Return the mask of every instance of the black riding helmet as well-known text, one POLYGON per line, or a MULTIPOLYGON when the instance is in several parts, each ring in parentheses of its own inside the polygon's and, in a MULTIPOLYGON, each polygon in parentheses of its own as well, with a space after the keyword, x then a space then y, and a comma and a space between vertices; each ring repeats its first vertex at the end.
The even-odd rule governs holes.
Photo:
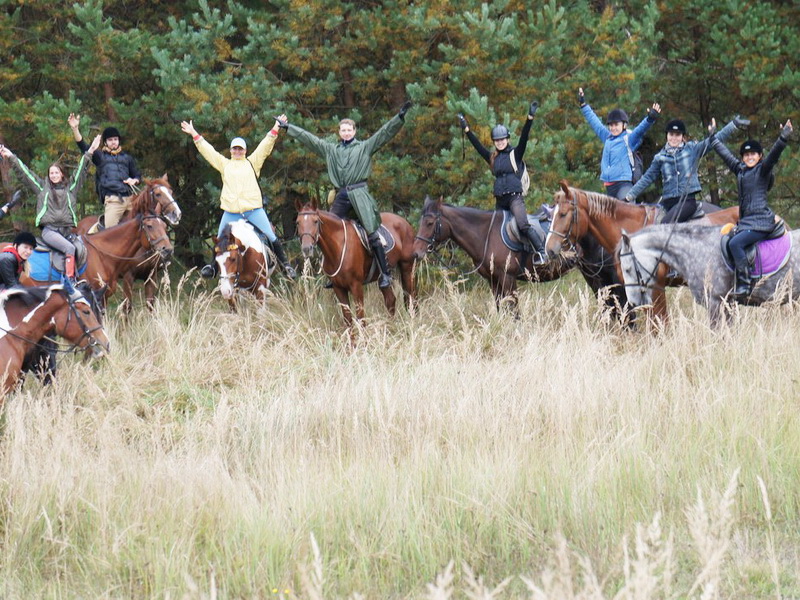
POLYGON ((101 139, 104 144, 109 138, 116 137, 121 140, 121 136, 119 130, 112 126, 105 128, 102 134, 101 139))
POLYGON ((491 133, 491 137, 493 141, 510 138, 509 130, 503 124, 498 124, 493 128, 491 133))
POLYGON ((763 149, 760 143, 756 140, 746 140, 741 146, 740 149, 740 155, 743 156, 747 152, 755 152, 763 155, 763 149))
POLYGON ((677 132, 687 136, 687 132, 685 124, 682 120, 678 119, 671 119, 666 125, 665 129, 665 133, 677 132))
POLYGON ((623 110, 619 108, 615 108, 609 112, 606 120, 606 125, 615 122, 619 122, 628 123, 629 119, 627 113, 623 110))

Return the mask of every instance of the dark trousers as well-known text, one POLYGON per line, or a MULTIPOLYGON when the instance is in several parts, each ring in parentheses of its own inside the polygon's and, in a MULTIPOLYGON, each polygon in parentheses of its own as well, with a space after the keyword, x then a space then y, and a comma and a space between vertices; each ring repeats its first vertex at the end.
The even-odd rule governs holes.
POLYGON ((342 219, 355 217, 354 211, 345 188, 341 188, 336 194, 333 204, 330 210, 335 215, 342 219))
POLYGON ((514 217, 519 230, 523 236, 529 227, 525 205, 522 194, 508 194, 501 196, 496 196, 496 201, 495 210, 509 210, 514 217))
POLYGON ((615 182, 605 187, 605 194, 616 198, 620 200, 624 200, 628 192, 632 189, 633 185, 631 181, 621 181, 619 182, 615 182))
POLYGON ((698 205, 694 194, 689 194, 681 202, 681 197, 677 197, 662 199, 661 203, 667 211, 662 223, 668 223, 687 222, 697 210, 698 205))
POLYGON ((769 236, 769 232, 763 232, 748 230, 743 230, 736 233, 731 239, 729 243, 729 248, 737 269, 744 269, 747 265, 746 253, 748 248, 760 241, 765 239, 769 236))

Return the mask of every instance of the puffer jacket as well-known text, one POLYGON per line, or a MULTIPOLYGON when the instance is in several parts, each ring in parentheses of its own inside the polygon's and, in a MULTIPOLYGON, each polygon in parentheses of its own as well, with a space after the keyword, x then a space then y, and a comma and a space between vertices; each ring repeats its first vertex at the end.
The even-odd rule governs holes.
POLYGON ((517 146, 513 147, 509 144, 503 151, 494 153, 494 160, 492 161, 493 152, 484 147, 472 131, 466 132, 467 137, 484 160, 492 166, 492 172, 495 177, 493 192, 495 197, 501 197, 508 194, 522 194, 521 178, 522 174, 522 163, 528 140, 533 120, 526 118, 517 146), (515 173, 511 160, 511 152, 513 152, 517 167, 517 171, 515 173))
MULTIPOLYGON (((96 189, 101 201, 108 195, 117 195, 123 197, 130 196, 134 192, 123 180, 131 178, 141 180, 142 176, 133 157, 123 150, 115 154, 102 149, 93 153, 92 160, 96 167, 96 189)), ((83 153, 87 152, 89 145, 84 139, 76 143, 83 153)))

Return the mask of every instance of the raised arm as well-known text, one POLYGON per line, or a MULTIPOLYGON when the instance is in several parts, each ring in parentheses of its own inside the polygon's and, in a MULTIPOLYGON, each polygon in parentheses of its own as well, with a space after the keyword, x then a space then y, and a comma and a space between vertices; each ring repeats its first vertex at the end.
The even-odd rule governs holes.
POLYGON ((371 155, 376 152, 396 135, 402 127, 404 123, 404 113, 400 112, 388 121, 368 139, 364 143, 367 152, 371 155))
POLYGON ((283 114, 276 118, 275 123, 273 127, 262 140, 254 151, 248 158, 253 165, 257 175, 260 175, 261 169, 265 160, 271 153, 277 140, 281 122, 286 119, 286 115, 283 114))
POLYGON ((88 165, 92 159, 93 154, 98 148, 100 141, 100 136, 97 136, 87 151, 81 157, 77 168, 71 179, 70 187, 70 191, 75 191, 76 193, 82 189, 88 174, 88 165))
POLYGON ((327 158, 327 154, 329 149, 336 145, 323 140, 296 125, 289 123, 287 119, 280 123, 280 127, 288 130, 288 135, 297 140, 305 146, 323 158, 327 158))
POLYGON ((656 121, 661 111, 660 103, 654 103, 645 117, 630 134, 628 140, 631 150, 636 150, 641 144, 646 133, 649 129, 656 121))
POLYGON ((639 180, 626 195, 625 200, 629 202, 632 202, 647 189, 650 185, 654 183, 657 177, 661 176, 661 165, 657 155, 656 155, 648 168, 639 180))
POLYGON ((191 120, 181 122, 181 130, 192 138, 198 151, 209 163, 212 167, 221 172, 225 165, 227 159, 213 148, 213 146, 202 137, 195 129, 191 120))
POLYGON ((534 101, 530 105, 528 114, 517 145, 514 150, 515 159, 518 164, 522 161, 527 145, 534 116, 538 109, 538 102, 534 101))
POLYGON ((786 124, 782 128, 781 133, 764 160, 762 168, 762 172, 768 172, 772 170, 776 164, 781 154, 786 147, 793 131, 791 120, 787 120, 786 124))
POLYGON ((25 184, 38 194, 43 188, 44 180, 31 171, 7 146, 0 146, 0 156, 9 161, 11 164, 20 175, 25 184))
POLYGON ((717 153, 721 157, 723 161, 734 174, 738 174, 742 169, 742 164, 730 151, 724 144, 717 139, 715 134, 713 134, 709 137, 711 146, 717 153))
POLYGON ((462 129, 473 146, 483 159, 488 163, 490 162, 491 152, 486 148, 485 148, 471 130, 463 114, 459 114, 458 117, 459 123, 462 129))

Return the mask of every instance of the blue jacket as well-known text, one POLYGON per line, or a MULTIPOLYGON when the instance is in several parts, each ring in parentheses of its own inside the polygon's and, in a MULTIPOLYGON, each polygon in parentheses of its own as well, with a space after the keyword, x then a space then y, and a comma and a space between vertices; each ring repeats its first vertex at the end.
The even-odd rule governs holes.
POLYGON ((646 116, 632 132, 626 129, 619 136, 613 136, 591 108, 589 104, 585 104, 581 108, 582 113, 598 137, 604 144, 601 162, 601 168, 600 179, 604 182, 609 183, 632 180, 632 170, 628 151, 624 137, 629 136, 628 141, 631 151, 635 151, 641 144, 645 134, 655 121, 646 116))
MULTIPOLYGON (((698 176, 697 164, 698 160, 711 150, 711 138, 700 141, 688 141, 673 152, 667 144, 655 155, 651 164, 642 177, 627 194, 626 199, 633 200, 638 196, 660 176, 662 181, 662 199, 676 198, 701 191, 701 186, 698 176)), ((732 120, 715 136, 718 140, 723 142, 729 138, 736 128, 732 120)))

